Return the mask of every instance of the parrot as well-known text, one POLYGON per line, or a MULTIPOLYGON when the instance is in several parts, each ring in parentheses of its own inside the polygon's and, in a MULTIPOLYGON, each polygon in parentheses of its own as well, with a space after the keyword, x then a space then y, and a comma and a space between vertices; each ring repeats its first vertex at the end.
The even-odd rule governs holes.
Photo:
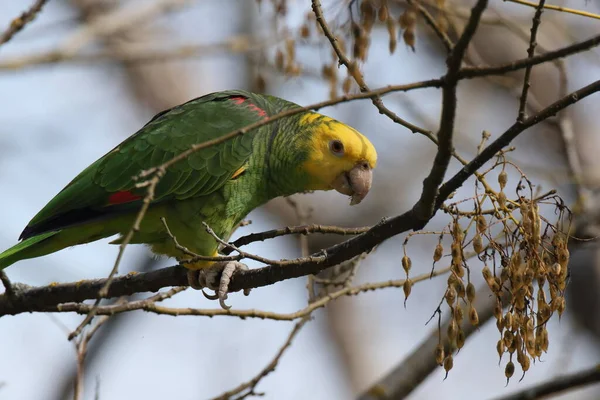
MULTIPOLYGON (((198 261, 186 263, 195 254, 211 257, 219 257, 220 242, 202 225, 207 225, 218 238, 227 238, 250 212, 274 198, 307 192, 334 190, 351 198, 351 206, 360 203, 370 190, 378 156, 374 147, 366 137, 350 126, 314 111, 304 111, 282 118, 193 153, 170 166, 157 184, 145 215, 129 243, 147 245, 155 255, 175 258, 186 269, 189 287, 214 290, 215 294, 206 296, 218 301, 225 310, 229 281, 235 272, 249 268, 239 261, 198 261)), ((298 104, 271 95, 254 93, 243 90, 229 90, 204 95, 157 114, 138 131, 86 168, 69 183, 34 216, 21 233, 17 244, 0 254, 0 271, 18 261, 43 256, 70 247, 118 235, 110 244, 120 244, 131 228, 144 200, 147 191, 136 179, 140 172, 162 164, 196 144, 212 140, 290 109, 301 108, 298 104)))

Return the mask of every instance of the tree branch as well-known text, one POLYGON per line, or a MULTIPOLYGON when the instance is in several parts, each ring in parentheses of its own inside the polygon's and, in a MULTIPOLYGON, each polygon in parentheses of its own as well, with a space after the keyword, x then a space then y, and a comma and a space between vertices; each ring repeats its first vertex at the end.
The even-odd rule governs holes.
POLYGON ((555 377, 548 381, 516 393, 510 395, 497 398, 496 400, 527 400, 536 399, 550 395, 554 395, 561 392, 574 389, 581 386, 592 384, 600 382, 600 365, 597 365, 587 370, 583 370, 572 374, 555 377))
POLYGON ((468 79, 477 77, 481 77, 493 75, 500 75, 519 70, 530 66, 534 66, 546 62, 562 58, 584 51, 588 50, 600 44, 600 35, 596 35, 591 38, 560 49, 535 56, 521 59, 505 64, 497 66, 469 67, 462 68, 458 75, 462 79, 468 79))
POLYGON ((423 190, 419 200, 413 209, 416 215, 423 223, 416 228, 422 229, 435 212, 435 200, 438 194, 438 189, 444 179, 453 151, 453 136, 457 102, 456 91, 459 79, 459 72, 464 55, 471 40, 474 35, 482 15, 487 5, 487 0, 479 0, 473 8, 468 22, 461 36, 447 59, 447 72, 444 78, 444 84, 443 88, 441 122, 437 137, 438 141, 438 149, 430 172, 423 182, 423 190))
MULTIPOLYGON (((406 358, 381 379, 374 384, 361 395, 357 400, 381 400, 404 399, 426 379, 438 366, 434 355, 440 339, 440 332, 446 332, 451 318, 447 318, 441 328, 435 327, 427 338, 406 358)), ((483 285, 478 291, 473 306, 477 310, 479 318, 479 325, 473 326, 467 319, 462 325, 462 329, 467 339, 489 320, 493 317, 493 313, 497 300, 491 293, 487 285, 483 285)), ((441 343, 446 350, 452 345, 446 335, 441 343)))
POLYGON ((0 36, 0 45, 1 45, 9 41, 20 31, 29 23, 32 22, 47 2, 49 0, 38 0, 26 11, 25 11, 18 17, 13 20, 10 25, 0 36))
MULTIPOLYGON (((385 240, 423 225, 423 221, 410 210, 401 215, 383 220, 364 233, 322 251, 319 255, 318 262, 308 259, 283 267, 269 266, 236 273, 233 277, 229 287, 231 291, 262 287, 284 280, 316 273, 370 251, 385 240)), ((104 287, 107 279, 97 279, 77 283, 59 284, 33 288, 18 288, 14 284, 15 294, 14 298, 9 298, 4 294, 0 296, 0 315, 13 314, 34 311, 44 311, 60 303, 77 302, 97 298, 99 290, 104 287)), ((511 141, 528 128, 554 115, 561 110, 600 90, 599 80, 566 96, 521 122, 517 122, 497 139, 489 145, 475 158, 441 187, 435 205, 436 212, 451 193, 457 189, 483 165, 511 141)), ((185 269, 181 267, 170 267, 142 274, 130 274, 115 278, 105 297, 116 297, 141 292, 155 292, 164 287, 171 286, 184 286, 188 283, 185 269)))

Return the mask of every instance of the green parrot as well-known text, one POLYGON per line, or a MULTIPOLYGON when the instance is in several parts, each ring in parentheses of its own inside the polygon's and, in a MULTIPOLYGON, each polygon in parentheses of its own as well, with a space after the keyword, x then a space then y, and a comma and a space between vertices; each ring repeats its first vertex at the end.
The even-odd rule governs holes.
MULTIPOLYGON (((307 191, 334 189, 343 194, 351 196, 351 204, 358 204, 368 194, 377 160, 376 150, 368 139, 351 127, 318 113, 307 111, 265 125, 216 145, 202 149, 169 167, 157 186, 151 203, 138 231, 133 236, 130 243, 149 245, 154 254, 174 257, 187 268, 189 284, 196 289, 212 288, 224 309, 228 283, 235 271, 248 268, 240 262, 184 262, 191 257, 178 249, 161 219, 165 220, 171 233, 182 246, 199 255, 218 256, 219 243, 203 227, 203 221, 221 238, 227 239, 243 218, 252 210, 274 198, 307 191), (210 285, 218 276, 222 276, 217 286, 210 285)), ((194 144, 205 142, 279 113, 300 106, 280 98, 238 90, 230 90, 206 95, 159 113, 137 132, 85 169, 59 192, 28 224, 19 237, 19 243, 0 254, 0 271, 20 260, 43 256, 71 246, 87 243, 115 235, 121 235, 111 244, 118 244, 128 232, 142 204, 147 189, 137 187, 134 178, 141 171, 161 164, 188 149, 194 144)))

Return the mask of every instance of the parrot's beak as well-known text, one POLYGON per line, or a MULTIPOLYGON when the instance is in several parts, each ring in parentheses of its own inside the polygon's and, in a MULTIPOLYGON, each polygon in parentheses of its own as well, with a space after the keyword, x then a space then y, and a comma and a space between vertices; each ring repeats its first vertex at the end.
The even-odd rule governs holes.
POLYGON ((332 184, 333 189, 343 194, 351 196, 351 200, 350 205, 358 204, 365 198, 369 191, 372 183, 372 170, 367 162, 358 162, 351 170, 343 172, 336 178, 332 184))

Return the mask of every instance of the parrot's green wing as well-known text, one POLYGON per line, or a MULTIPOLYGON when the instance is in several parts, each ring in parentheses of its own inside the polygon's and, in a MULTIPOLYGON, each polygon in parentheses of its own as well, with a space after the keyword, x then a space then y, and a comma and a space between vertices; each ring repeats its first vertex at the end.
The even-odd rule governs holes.
MULTIPOLYGON (((243 91, 228 91, 207 95, 158 114, 138 132, 84 170, 74 179, 32 219, 19 238, 24 239, 46 232, 53 231, 139 208, 146 189, 135 187, 136 183, 132 178, 141 171, 161 164, 187 149, 192 145, 214 139, 247 125, 265 118, 272 113, 272 104, 267 97, 259 96, 243 91)), ((216 145, 200 150, 170 167, 155 189, 154 202, 185 199, 209 194, 221 187, 230 179, 241 172, 252 151, 252 142, 257 130, 216 145)))

